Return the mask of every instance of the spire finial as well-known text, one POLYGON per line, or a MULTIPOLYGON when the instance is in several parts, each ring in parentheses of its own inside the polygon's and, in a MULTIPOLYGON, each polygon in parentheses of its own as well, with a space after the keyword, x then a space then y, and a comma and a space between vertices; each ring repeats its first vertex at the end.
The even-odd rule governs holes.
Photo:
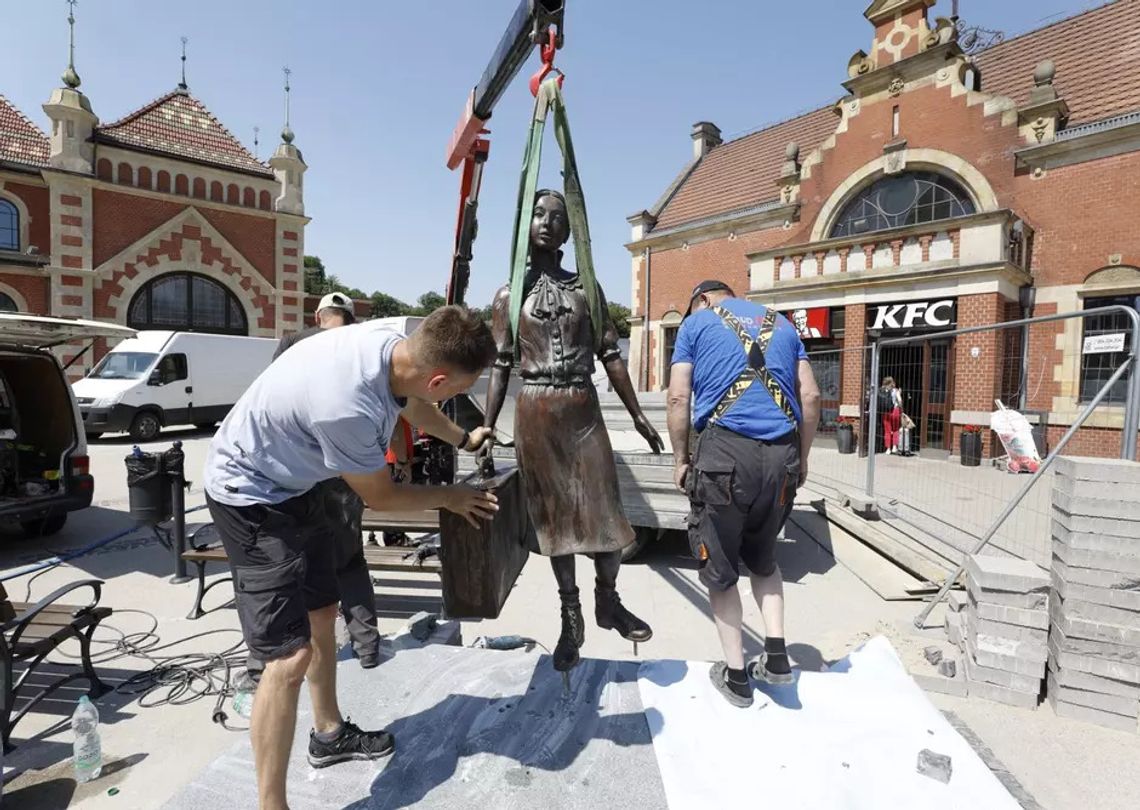
POLYGON ((68 67, 62 77, 64 84, 69 88, 76 89, 80 86, 81 82, 80 78, 74 67, 74 26, 75 22, 74 13, 74 8, 78 0, 65 0, 69 6, 69 14, 68 18, 69 28, 69 62, 68 67))
POLYGON ((187 49, 188 38, 183 35, 180 39, 182 47, 181 50, 181 80, 178 85, 178 89, 184 92, 188 91, 188 85, 186 81, 186 71, 187 49))
POLYGON ((294 134, 290 127, 290 81, 291 69, 287 66, 283 67, 284 81, 284 91, 285 123, 281 135, 283 142, 290 145, 294 139, 294 134))
POLYGON ((253 126, 254 138, 254 154, 255 158, 259 160, 259 140, 260 126, 253 126))

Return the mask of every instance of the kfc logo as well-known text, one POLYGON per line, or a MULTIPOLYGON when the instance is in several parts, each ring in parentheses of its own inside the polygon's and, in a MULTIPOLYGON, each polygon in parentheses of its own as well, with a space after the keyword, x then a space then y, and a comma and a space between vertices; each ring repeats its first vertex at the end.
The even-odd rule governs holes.
POLYGON ((953 299, 945 299, 933 302, 914 302, 902 304, 882 305, 875 307, 871 329, 883 331, 919 329, 937 329, 951 327, 955 321, 955 303, 953 299))
POLYGON ((815 339, 829 337, 830 309, 825 308, 801 308, 785 314, 794 326, 801 339, 815 339))

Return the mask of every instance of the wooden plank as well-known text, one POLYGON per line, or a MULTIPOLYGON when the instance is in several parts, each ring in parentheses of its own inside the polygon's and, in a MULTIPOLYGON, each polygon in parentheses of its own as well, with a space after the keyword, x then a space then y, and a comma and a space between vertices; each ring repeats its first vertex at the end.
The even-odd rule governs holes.
POLYGON ((390 571, 420 571, 432 573, 439 573, 442 567, 438 557, 429 557, 424 559, 422 563, 416 561, 412 555, 416 549, 409 547, 365 547, 364 554, 367 567, 371 570, 390 571))
POLYGON ((434 532, 439 530, 439 510, 410 511, 381 511, 366 509, 363 516, 362 526, 366 529, 382 529, 395 531, 428 532, 434 532))
POLYGON ((940 564, 920 554, 889 534, 890 529, 885 529, 877 523, 866 520, 841 507, 820 500, 813 504, 824 517, 908 572, 921 582, 940 582, 945 576, 946 572, 940 564))

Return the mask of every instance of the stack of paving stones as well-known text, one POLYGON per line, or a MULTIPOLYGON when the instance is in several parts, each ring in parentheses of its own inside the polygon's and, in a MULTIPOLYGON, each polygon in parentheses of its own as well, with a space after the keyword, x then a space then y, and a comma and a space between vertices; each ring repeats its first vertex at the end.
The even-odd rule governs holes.
POLYGON ((1047 696, 1058 715, 1137 733, 1140 713, 1140 463, 1115 460, 1063 458, 1057 460, 1053 494, 1052 626, 1049 638, 1049 669, 1047 696))
POLYGON ((966 571, 966 595, 952 594, 945 620, 948 638, 962 650, 968 695, 1025 708, 1035 708, 1039 701, 1047 661, 1049 574, 1026 560, 976 554, 968 560, 966 571))

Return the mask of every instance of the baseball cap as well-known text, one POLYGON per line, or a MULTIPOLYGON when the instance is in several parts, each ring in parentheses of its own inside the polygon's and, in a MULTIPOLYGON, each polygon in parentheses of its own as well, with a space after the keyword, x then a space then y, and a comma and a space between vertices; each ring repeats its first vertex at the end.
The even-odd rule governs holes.
POLYGON ((331 292, 321 298, 316 309, 317 313, 326 308, 336 308, 344 310, 352 314, 354 310, 353 302, 348 296, 340 292, 331 292))
POLYGON ((713 279, 709 279, 701 282, 694 288, 690 297, 689 306, 685 314, 685 318, 689 316, 697 299, 700 295, 715 291, 725 291, 734 296, 733 290, 726 283, 713 279))

